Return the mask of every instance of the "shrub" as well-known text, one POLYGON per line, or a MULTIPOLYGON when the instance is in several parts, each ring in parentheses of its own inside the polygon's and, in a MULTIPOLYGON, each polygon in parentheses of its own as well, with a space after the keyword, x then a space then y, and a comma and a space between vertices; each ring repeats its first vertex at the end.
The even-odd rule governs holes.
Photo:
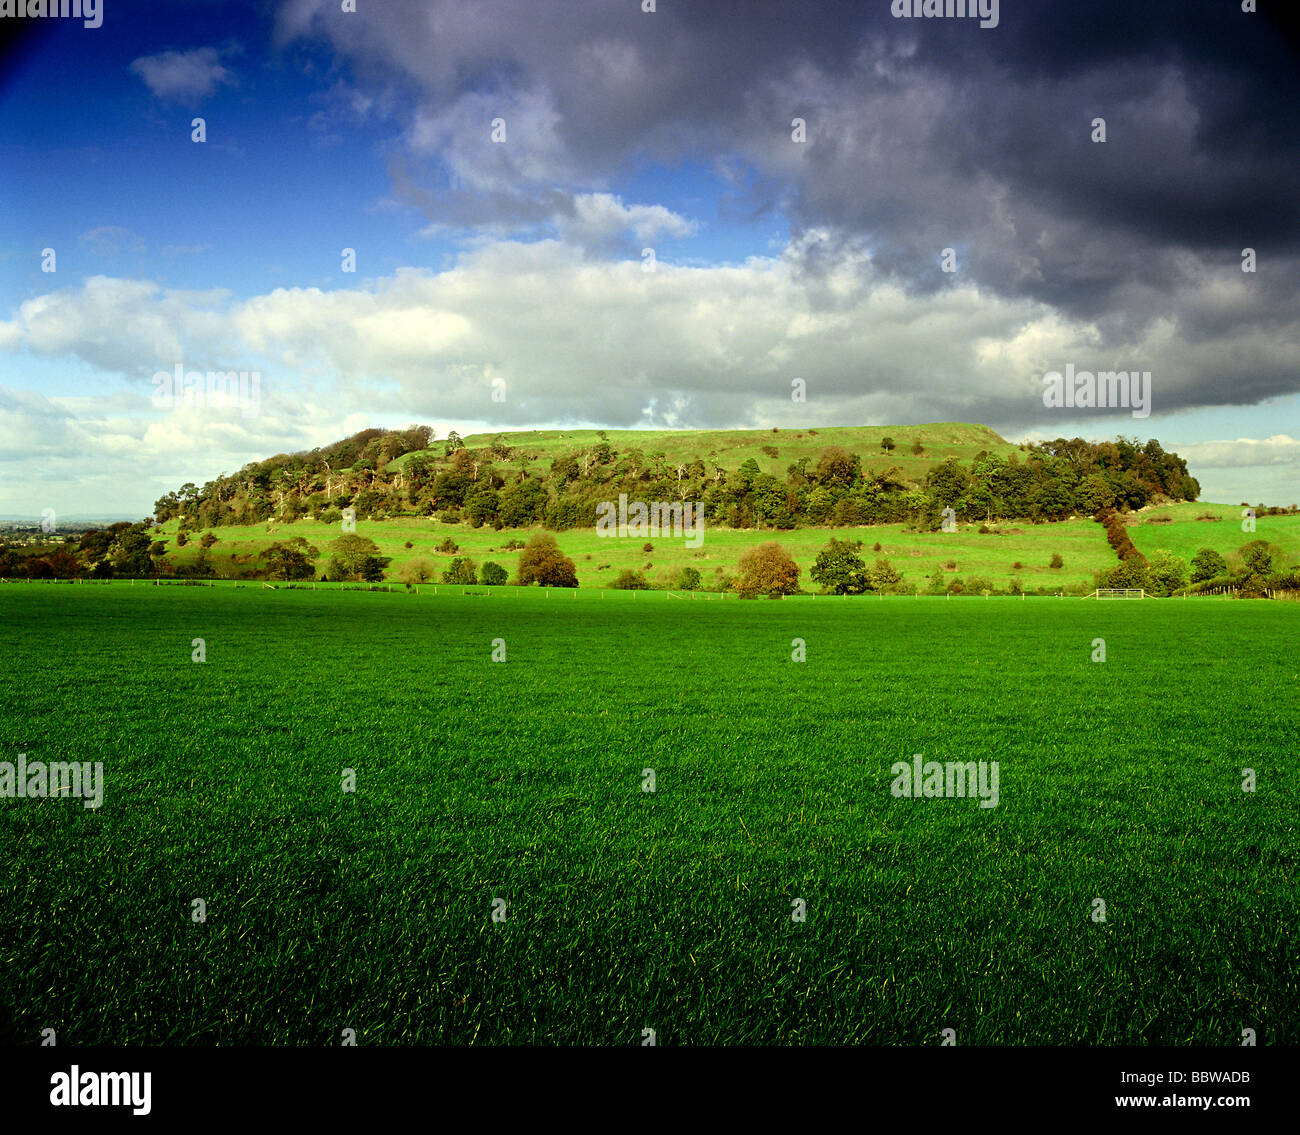
POLYGON ((956 570, 957 566, 956 561, 949 559, 945 565, 946 569, 951 570, 956 570))
POLYGON ((503 566, 489 560, 481 567, 480 582, 485 586, 500 586, 505 585, 508 579, 508 572, 503 566))
POLYGON ((965 590, 965 585, 960 577, 955 577, 947 583, 947 590, 949 594, 962 594, 965 590))
POLYGON ((979 594, 992 593, 995 589, 993 582, 988 578, 976 576, 972 576, 966 581, 965 586, 966 591, 971 594, 979 594))
POLYGON ((690 591, 700 590, 701 578, 699 571, 693 567, 687 566, 680 570, 675 581, 677 590, 690 591))
POLYGON ((876 542, 873 546, 873 551, 879 554, 882 550, 882 546, 880 542, 876 542))
POLYGON ((649 590, 649 585, 644 575, 631 569, 623 569, 610 584, 610 588, 624 590, 649 590))
POLYGON ((218 542, 218 538, 211 532, 207 532, 200 538, 200 547, 205 550, 209 549, 218 542))
POLYGON ((1023 564, 1019 561, 1013 562, 1012 569, 1015 571, 1019 571, 1023 569, 1023 564))
POLYGON ((435 550, 440 553, 455 555, 459 550, 457 543, 449 537, 445 537, 435 550))
POLYGON ((1054 553, 1051 557, 1049 566, 1053 569, 1060 569, 1065 565, 1062 556, 1058 553, 1054 553))
POLYGON ((333 525, 339 523, 342 518, 341 511, 337 508, 327 508, 318 515, 318 520, 325 525, 333 525))
POLYGON ((653 544, 650 542, 645 542, 642 547, 642 551, 648 553, 653 552, 654 548, 653 544))
POLYGON ((427 583, 435 579, 435 564, 425 557, 417 557, 404 565, 398 572, 398 578, 409 585, 414 584, 427 583))
POLYGON ((404 548, 408 550, 413 548, 413 543, 410 541, 406 541, 404 544, 404 548))

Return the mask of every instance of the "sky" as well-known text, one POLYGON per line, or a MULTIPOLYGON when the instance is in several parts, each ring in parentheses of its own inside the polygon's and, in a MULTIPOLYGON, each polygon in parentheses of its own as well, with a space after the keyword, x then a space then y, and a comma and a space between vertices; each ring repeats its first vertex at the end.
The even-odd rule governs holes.
POLYGON ((31 0, 0 3, 0 515, 149 515, 158 496, 275 454, 312 449, 363 428, 425 423, 445 433, 568 427, 690 429, 980 422, 1012 439, 1154 437, 1186 458, 1207 502, 1293 504, 1300 496, 1300 52, 1277 18, 1246 0, 1002 0, 974 16, 914 14, 906 0, 289 0, 280 3, 102 0, 75 17, 26 15, 31 0), (1049 405, 1045 375, 1149 371, 1149 407, 1049 405), (205 376, 201 399, 168 388, 177 371, 205 376), (247 376, 224 397, 207 373, 247 376))

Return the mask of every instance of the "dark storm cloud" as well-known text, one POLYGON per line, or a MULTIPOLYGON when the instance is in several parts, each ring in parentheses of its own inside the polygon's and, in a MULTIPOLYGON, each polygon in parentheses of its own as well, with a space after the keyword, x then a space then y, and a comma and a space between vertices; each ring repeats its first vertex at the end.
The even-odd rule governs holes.
MULTIPOLYGON (((521 228, 572 214, 574 194, 608 186, 643 160, 705 159, 728 179, 727 215, 763 217, 779 208, 800 235, 818 232, 801 271, 810 288, 852 254, 865 284, 896 283, 917 297, 972 283, 991 296, 1040 301, 1069 319, 1096 325, 1101 355, 1129 352, 1167 321, 1188 353, 1178 374, 1166 378, 1164 407, 1260 399, 1296 389, 1295 316, 1300 267, 1300 76, 1294 44, 1265 15, 1240 12, 1240 4, 1117 0, 1001 0, 997 28, 983 29, 971 19, 894 19, 888 0, 664 3, 650 16, 637 3, 594 0, 392 4, 381 19, 338 20, 324 1, 293 0, 281 15, 283 37, 317 34, 331 39, 369 81, 409 83, 419 105, 410 136, 428 142, 421 159, 442 162, 449 189, 419 195, 408 181, 404 193, 437 223, 521 228), (511 159, 458 142, 490 103, 525 128, 513 136, 511 159), (1256 248, 1260 272, 1242 279, 1242 248, 1256 248), (793 116, 807 119, 808 141, 799 147, 789 137, 793 116), (943 248, 956 250, 958 273, 938 271, 943 248), (1090 141, 1095 117, 1106 120, 1107 142, 1090 141)), ((843 289, 823 289, 827 305, 843 304, 843 289)))

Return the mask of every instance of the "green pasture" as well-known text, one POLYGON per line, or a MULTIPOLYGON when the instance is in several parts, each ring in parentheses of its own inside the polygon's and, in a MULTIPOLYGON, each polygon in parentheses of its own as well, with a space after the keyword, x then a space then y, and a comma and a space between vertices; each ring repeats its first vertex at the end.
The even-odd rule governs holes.
POLYGON ((960 1044, 1238 1045, 1247 1026, 1267 1045, 1300 1041, 1297 748, 1300 604, 1207 599, 1112 603, 1075 599, 680 600, 621 592, 374 593, 225 586, 0 584, 0 761, 103 761, 106 797, 97 811, 74 799, 0 799, 0 1035, 30 1045, 52 1027, 60 1044, 335 1044, 352 1028, 359 1044, 640 1044, 650 1028, 660 1044, 935 1044, 949 1027, 960 1044), (892 764, 924 760, 999 762, 999 803, 891 795, 892 764))

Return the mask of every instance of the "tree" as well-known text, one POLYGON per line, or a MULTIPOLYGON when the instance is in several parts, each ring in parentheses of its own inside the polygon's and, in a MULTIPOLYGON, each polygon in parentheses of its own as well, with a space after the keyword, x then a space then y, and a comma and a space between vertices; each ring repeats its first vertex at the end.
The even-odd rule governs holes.
POLYGON ((809 520, 816 524, 821 524, 829 517, 835 506, 835 501, 831 490, 824 486, 819 486, 809 494, 806 510, 806 514, 809 520))
POLYGON ((852 486, 860 474, 860 460, 858 456, 839 446, 831 446, 823 450, 813 473, 813 479, 821 486, 831 489, 846 489, 852 486))
POLYGON ((685 566, 679 572, 676 579, 676 590, 693 591, 699 590, 701 583, 701 577, 699 571, 692 566, 685 566))
MULTIPOLYGON (((315 575, 314 561, 319 555, 318 549, 310 545, 303 538, 299 537, 288 541, 274 543, 260 554, 259 558, 265 562, 267 578, 273 580, 297 580, 311 578, 315 575)), ((200 554, 204 554, 205 548, 200 554)))
POLYGON ((1256 540, 1247 543, 1239 549, 1245 565, 1245 573, 1248 580, 1254 582, 1264 579, 1272 572, 1272 557, 1266 541, 1256 540))
POLYGON ((484 484, 466 497, 464 515, 470 520, 474 527, 479 527, 484 523, 490 523, 497 517, 500 499, 498 493, 484 484))
POLYGON ((1083 478, 1077 491, 1077 500, 1079 507, 1092 515, 1103 509, 1112 506, 1115 502, 1115 492, 1105 477, 1096 472, 1083 478))
POLYGON ((868 572, 871 589, 878 592, 886 592, 896 590, 903 582, 903 577, 890 563, 888 559, 881 558, 876 560, 874 567, 868 572))
POLYGON ((881 439, 881 449, 886 452, 891 452, 896 447, 896 443, 892 437, 886 436, 881 439))
POLYGON ((504 527, 515 528, 526 527, 542 519, 542 515, 547 503, 546 489, 540 480, 530 478, 511 485, 499 498, 498 515, 504 527))
POLYGON ((761 471, 755 459, 749 457, 739 468, 735 476, 735 484, 743 491, 749 491, 755 480, 761 475, 761 471))
POLYGON ((206 578, 216 576, 216 570, 206 549, 201 549, 193 561, 179 566, 176 570, 176 574, 181 577, 200 578, 206 578))
POLYGON ((472 585, 476 583, 478 578, 477 566, 472 558, 466 557, 455 557, 442 574, 442 582, 447 584, 462 585, 472 585))
POLYGON ((798 566, 783 546, 776 542, 767 542, 746 550, 740 557, 738 565, 739 571, 734 587, 742 596, 753 597, 759 594, 775 596, 795 593, 798 589, 800 570, 798 566))
POLYGON ((116 541, 114 559, 118 575, 131 577, 143 577, 149 574, 153 567, 150 553, 152 542, 143 525, 128 525, 126 531, 122 532, 116 541))
POLYGON ((1052 520, 1064 519, 1075 506, 1073 489, 1065 478, 1053 477, 1040 484, 1034 496, 1034 502, 1043 515, 1052 520))
POLYGON ((811 579, 822 586, 824 592, 832 594, 861 594, 869 588, 869 581, 865 563, 856 553, 856 543, 849 541, 841 541, 833 537, 819 553, 810 574, 811 579))
POLYGON ((1223 576, 1228 573, 1228 566, 1226 561, 1220 553, 1211 548, 1201 548, 1193 557, 1191 561, 1191 582, 1196 583, 1223 576))
POLYGON ((52 570, 56 578, 65 579, 76 578, 82 576, 82 566, 65 548, 58 548, 44 558, 52 570))
POLYGON ((1132 553, 1121 560, 1121 562, 1107 574, 1105 584, 1106 588, 1141 589, 1149 589, 1151 585, 1146 558, 1139 553, 1132 553))
POLYGON ((1149 562, 1148 571, 1153 594, 1164 598, 1187 585, 1187 563, 1167 550, 1157 550, 1149 562))
POLYGON ((508 572, 503 566, 489 560, 482 566, 480 578, 480 582, 485 586, 500 586, 505 585, 508 579, 508 572))
POLYGON ((543 532, 532 535, 520 554, 518 572, 519 583, 524 586, 536 583, 542 586, 577 587, 576 568, 572 560, 562 554, 553 535, 543 532))
POLYGON ((390 558, 378 556, 379 549, 371 539, 354 534, 347 534, 333 541, 330 545, 331 556, 327 568, 330 578, 341 580, 362 580, 374 582, 383 578, 383 572, 390 558))
POLYGON ((931 468, 926 478, 925 485, 935 503, 941 506, 955 506, 966 490, 970 482, 970 477, 955 458, 949 458, 943 462, 931 468))

